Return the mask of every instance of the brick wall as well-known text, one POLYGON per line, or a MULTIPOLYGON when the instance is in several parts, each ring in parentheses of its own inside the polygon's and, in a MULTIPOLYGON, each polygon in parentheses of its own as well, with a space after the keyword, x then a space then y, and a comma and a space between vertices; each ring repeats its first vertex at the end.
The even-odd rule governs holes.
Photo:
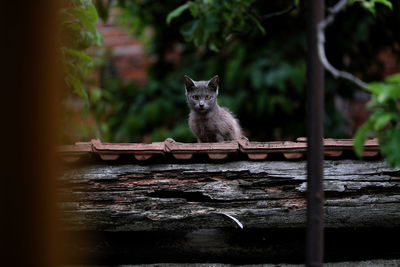
MULTIPOLYGON (((355 94, 353 100, 346 99, 336 96, 334 100, 336 108, 342 115, 347 122, 348 123, 347 132, 352 137, 356 131, 368 118, 369 112, 366 107, 366 105, 370 99, 370 94, 364 91, 359 90, 355 94)), ((385 77, 400 72, 400 65, 397 61, 396 57, 393 52, 389 49, 384 49, 378 53, 377 58, 382 64, 382 68, 375 65, 370 67, 369 70, 371 74, 376 73, 381 73, 382 77, 385 77)), ((396 50, 400 50, 398 46, 396 50)))
POLYGON ((120 11, 117 9, 113 9, 113 13, 109 17, 108 21, 106 22, 99 21, 96 27, 103 37, 104 42, 103 49, 108 50, 110 53, 108 57, 116 71, 119 78, 125 83, 132 80, 136 82, 140 85, 142 85, 147 81, 146 72, 146 68, 150 62, 149 57, 146 57, 143 44, 138 39, 134 38, 132 34, 128 32, 128 28, 119 25, 116 19, 116 14, 120 11))
MULTIPOLYGON (((378 55, 378 59, 383 63, 383 75, 384 77, 392 74, 399 73, 400 71, 400 64, 397 60, 396 57, 390 49, 386 49, 381 51, 378 55)), ((398 45, 397 47, 397 51, 400 52, 400 48, 398 45)))

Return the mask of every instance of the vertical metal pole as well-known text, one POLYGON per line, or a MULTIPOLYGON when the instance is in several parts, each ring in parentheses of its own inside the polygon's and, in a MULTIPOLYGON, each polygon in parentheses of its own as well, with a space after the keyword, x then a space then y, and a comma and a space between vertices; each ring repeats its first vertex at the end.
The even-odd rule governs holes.
POLYGON ((323 205, 324 201, 323 182, 323 127, 324 105, 324 70, 318 56, 317 39, 317 25, 324 17, 324 0, 308 0, 307 31, 307 129, 308 142, 307 155, 307 223, 306 266, 322 266, 323 262, 323 205))

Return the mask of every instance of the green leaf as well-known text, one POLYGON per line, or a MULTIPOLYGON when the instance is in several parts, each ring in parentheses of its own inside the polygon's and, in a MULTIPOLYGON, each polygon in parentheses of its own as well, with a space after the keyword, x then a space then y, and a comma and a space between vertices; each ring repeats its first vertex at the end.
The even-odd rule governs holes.
POLYGON ((390 1, 386 0, 374 0, 374 2, 382 4, 386 6, 392 10, 393 10, 392 3, 390 1))
POLYGON ((190 22, 185 24, 181 29, 181 32, 185 39, 189 41, 193 40, 195 32, 197 31, 199 24, 200 26, 200 21, 196 19, 197 20, 190 21, 190 22))
POLYGON ((357 131, 355 134, 354 139, 354 148, 355 152, 358 157, 362 157, 364 149, 364 145, 368 132, 370 132, 372 129, 372 125, 370 121, 368 121, 362 125, 357 131))
POLYGON ((374 94, 374 95, 378 95, 383 89, 383 84, 379 82, 373 82, 368 84, 366 90, 367 90, 374 94))
POLYGON ((218 32, 219 28, 218 27, 217 17, 215 15, 211 14, 206 14, 204 18, 205 18, 204 21, 205 29, 207 32, 214 33, 218 32))
POLYGON ((94 88, 90 90, 90 101, 95 104, 96 103, 101 99, 102 93, 101 89, 97 88, 94 88))
POLYGON ((384 88, 384 84, 379 82, 372 82, 367 85, 366 90, 367 90, 373 93, 374 95, 378 95, 384 88))
POLYGON ((391 128, 386 131, 384 137, 384 142, 382 146, 381 144, 381 148, 386 157, 388 162, 391 167, 395 167, 400 165, 400 130, 395 128, 391 128))
POLYGON ((383 112, 381 115, 374 120, 374 125, 373 127, 375 131, 378 131, 384 127, 389 123, 392 118, 393 120, 393 113, 383 112))
POLYGON ((84 50, 90 47, 93 43, 95 39, 95 35, 92 32, 81 29, 80 33, 79 31, 79 36, 77 40, 76 39, 77 44, 77 48, 81 50, 84 50))
POLYGON ((94 37, 91 33, 82 28, 81 24, 75 21, 71 21, 73 22, 66 23, 62 28, 62 42, 64 46, 68 46, 72 48, 79 49, 81 50, 89 47, 93 41, 94 37))
POLYGON ((372 109, 380 106, 380 105, 377 100, 376 97, 372 97, 372 99, 368 102, 366 106, 368 110, 369 109, 372 109))
POLYGON ((89 30, 93 32, 95 31, 95 26, 97 22, 98 18, 97 12, 95 7, 91 4, 86 7, 88 8, 80 7, 70 8, 69 7, 68 12, 77 18, 82 24, 85 27, 89 30))
POLYGON ((379 3, 386 6, 392 10, 392 4, 390 1, 386 0, 353 0, 349 1, 349 5, 351 5, 357 2, 361 2, 362 6, 366 9, 370 11, 374 16, 376 15, 375 4, 375 3, 379 3))
POLYGON ((86 107, 87 106, 89 105, 89 100, 88 95, 80 79, 76 77, 71 75, 67 75, 66 80, 66 82, 68 86, 73 88, 74 92, 77 93, 80 97, 84 99, 86 107))
POLYGON ((251 15, 249 16, 250 18, 255 24, 262 34, 262 35, 266 35, 266 32, 264 28, 261 24, 260 22, 255 16, 251 15))
POLYGON ((63 47, 62 50, 65 55, 70 56, 71 56, 85 64, 90 65, 92 62, 92 58, 85 53, 87 52, 81 51, 80 51, 73 49, 65 47, 63 47))
POLYGON ((214 42, 210 42, 209 47, 209 49, 215 52, 218 52, 219 50, 219 49, 215 43, 214 42))
POLYGON ((73 5, 77 7, 88 8, 88 6, 92 5, 92 0, 72 0, 73 5))
POLYGON ((189 4, 183 4, 172 11, 167 15, 167 19, 166 20, 167 24, 171 24, 170 23, 172 20, 173 19, 180 16, 185 10, 189 8, 189 4))
POLYGON ((98 30, 95 31, 95 36, 96 44, 99 48, 100 47, 102 46, 104 41, 102 36, 98 30))
POLYGON ((399 83, 400 85, 400 73, 396 73, 398 74, 395 74, 388 76, 385 78, 385 82, 390 83, 399 83))
POLYGON ((102 21, 105 22, 107 21, 109 17, 109 13, 111 9, 111 5, 113 1, 114 0, 108 0, 105 2, 102 0, 100 1, 94 1, 94 4, 96 8, 98 14, 102 21))
POLYGON ((198 4, 194 2, 191 2, 189 6, 189 9, 191 14, 195 19, 198 16, 200 9, 198 4))
MULTIPOLYGON (((368 84, 366 89, 374 94, 377 98, 377 102, 382 104, 383 103, 387 102, 389 100, 397 100, 400 96, 400 85, 394 84, 396 83, 390 83, 375 82, 368 84)), ((397 78, 398 77, 395 77, 391 78, 387 78, 390 80, 396 80, 397 78)))
POLYGON ((371 12, 374 16, 376 15, 375 4, 373 1, 362 1, 362 3, 363 7, 371 12))
POLYGON ((400 86, 395 85, 391 84, 385 84, 384 89, 378 96, 377 98, 378 102, 383 103, 384 103, 389 100, 396 100, 400 98, 400 86))

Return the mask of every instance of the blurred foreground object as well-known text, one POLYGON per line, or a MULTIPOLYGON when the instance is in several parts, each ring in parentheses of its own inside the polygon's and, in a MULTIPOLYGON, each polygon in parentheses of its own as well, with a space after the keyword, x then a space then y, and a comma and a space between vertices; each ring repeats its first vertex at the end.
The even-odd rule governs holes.
POLYGON ((55 144, 56 93, 59 87, 59 73, 56 59, 57 49, 57 27, 58 1, 46 0, 39 1, 7 1, 2 4, 0 19, 2 41, 1 43, 2 59, 1 63, 2 69, 1 85, 2 90, 0 110, 2 117, 2 125, 1 136, 3 153, 1 158, 2 168, 1 178, 2 216, 1 237, 4 245, 1 251, 1 266, 39 266, 44 267, 56 265, 59 257, 55 224, 56 219, 55 206, 55 165, 53 152, 55 144))

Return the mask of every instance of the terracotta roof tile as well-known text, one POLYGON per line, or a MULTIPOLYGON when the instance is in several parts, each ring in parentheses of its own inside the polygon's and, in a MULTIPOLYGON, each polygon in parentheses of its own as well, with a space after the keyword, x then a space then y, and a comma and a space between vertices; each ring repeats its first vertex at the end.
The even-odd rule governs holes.
POLYGON ((191 159, 193 156, 193 154, 200 153, 206 153, 210 159, 216 159, 214 160, 222 159, 226 159, 229 154, 236 153, 238 152, 238 142, 234 141, 232 142, 210 143, 183 143, 177 142, 170 138, 168 138, 165 142, 166 151, 171 153, 177 159, 191 159))
POLYGON ((165 148, 164 142, 155 142, 150 144, 134 143, 120 143, 122 144, 114 143, 103 143, 97 139, 91 140, 93 152, 97 153, 103 160, 114 160, 118 159, 121 154, 130 154, 134 156, 136 160, 142 161, 143 160, 147 160, 151 158, 156 155, 163 155, 165 148))
MULTIPOLYGON (((324 144, 324 152, 325 156, 338 157, 342 155, 344 151, 349 151, 353 152, 354 148, 353 147, 353 139, 331 139, 327 138, 329 139, 324 139, 323 146, 324 144)), ((379 155, 379 145, 377 139, 371 139, 365 141, 364 148, 364 152, 363 157, 373 157, 379 155)), ((297 141, 300 142, 306 143, 307 139, 304 137, 300 137, 302 138, 297 138, 297 141)))
MULTIPOLYGON (((163 142, 155 142, 150 144, 136 143, 102 143, 99 139, 94 139, 89 142, 78 142, 73 145, 66 145, 58 147, 59 154, 65 161, 70 162, 76 161, 85 157, 89 158, 93 155, 97 155, 103 160, 117 160, 122 155, 130 155, 138 161, 142 161, 150 159, 156 156, 164 156, 168 154, 179 160, 187 160, 192 159, 195 154, 206 154, 210 159, 215 160, 227 159, 231 155, 240 156, 244 156, 252 160, 263 160, 267 159, 269 155, 277 155, 282 156, 287 159, 298 159, 305 156, 307 149, 307 145, 306 138, 297 138, 296 142, 287 141, 271 142, 251 142, 245 139, 231 142, 213 143, 181 143, 169 138, 163 142)), ((354 155, 353 143, 353 139, 324 139, 324 153, 326 157, 333 158, 343 157, 346 155, 354 155)), ((374 157, 379 155, 379 147, 377 139, 366 140, 364 148, 364 157, 374 157)))
POLYGON ((279 153, 283 154, 285 158, 290 159, 296 159, 302 157, 306 151, 307 147, 306 143, 286 141, 266 142, 251 142, 244 139, 239 140, 240 147, 240 151, 247 154, 248 158, 252 160, 262 160, 267 158, 268 154, 273 153, 279 153))

